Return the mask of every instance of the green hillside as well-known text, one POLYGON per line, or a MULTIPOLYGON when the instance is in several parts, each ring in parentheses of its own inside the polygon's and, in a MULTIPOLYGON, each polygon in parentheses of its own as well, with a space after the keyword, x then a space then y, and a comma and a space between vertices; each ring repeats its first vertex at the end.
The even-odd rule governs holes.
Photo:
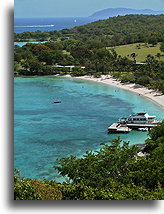
POLYGON ((151 41, 154 40, 157 42, 163 42, 163 15, 127 15, 125 16, 120 16, 98 21, 81 26, 75 27, 71 29, 64 29, 60 31, 55 31, 43 32, 39 31, 31 32, 25 32, 18 34, 14 33, 15 41, 28 41, 32 39, 38 41, 47 41, 45 40, 57 41, 60 37, 60 40, 73 39, 83 42, 88 43, 94 40, 101 42, 103 46, 111 46, 109 47, 115 46, 135 43, 140 42, 146 42, 151 44, 151 41))
MULTIPOLYGON (((124 45, 113 47, 117 54, 122 56, 123 57, 125 56, 129 58, 127 59, 134 59, 131 56, 132 53, 134 53, 138 56, 136 58, 136 62, 144 62, 146 59, 147 55, 151 54, 153 56, 158 60, 162 60, 163 53, 161 52, 160 47, 160 43, 154 46, 143 43, 136 43, 132 44, 124 45), (160 53, 161 57, 159 57, 155 56, 159 53, 160 53)), ((111 48, 112 47, 108 48, 111 49, 111 48)))

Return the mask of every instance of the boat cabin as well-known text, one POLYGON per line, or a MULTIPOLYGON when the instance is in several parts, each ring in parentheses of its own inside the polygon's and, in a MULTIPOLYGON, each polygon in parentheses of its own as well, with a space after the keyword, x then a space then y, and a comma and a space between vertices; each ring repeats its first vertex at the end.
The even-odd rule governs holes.
POLYGON ((153 119, 157 116, 151 116, 146 113, 141 113, 143 112, 139 113, 138 113, 130 115, 127 121, 127 123, 151 123, 155 120, 153 119))
POLYGON ((148 123, 153 123, 156 116, 150 116, 149 114, 143 112, 132 114, 127 118, 122 118, 118 121, 125 124, 134 123, 141 123, 139 124, 148 123))

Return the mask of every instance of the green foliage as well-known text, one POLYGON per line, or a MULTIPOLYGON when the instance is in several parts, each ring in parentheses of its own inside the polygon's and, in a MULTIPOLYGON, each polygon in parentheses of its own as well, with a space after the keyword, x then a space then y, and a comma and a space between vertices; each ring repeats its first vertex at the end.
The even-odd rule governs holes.
POLYGON ((84 44, 82 45, 77 46, 73 48, 72 48, 70 52, 73 57, 78 59, 78 60, 81 64, 85 63, 86 59, 91 57, 93 54, 93 52, 87 48, 88 47, 84 44))
POLYGON ((47 65, 52 65, 56 63, 60 63, 61 59, 62 61, 64 57, 63 54, 61 50, 43 50, 45 51, 41 51, 38 55, 38 60, 42 62, 46 62, 47 65))
POLYGON ((35 180, 27 179, 20 177, 20 173, 19 171, 15 169, 14 180, 14 200, 61 200, 62 196, 61 192, 58 189, 57 185, 52 187, 52 186, 41 181, 34 179, 35 180))
POLYGON ((137 55, 133 52, 131 55, 131 56, 134 60, 135 63, 136 61, 136 57, 137 55))
POLYGON ((78 159, 72 156, 69 158, 64 158, 59 161, 60 166, 55 166, 55 168, 59 171, 62 176, 67 176, 75 183, 79 182, 83 182, 87 185, 94 187, 102 187, 107 185, 110 183, 111 179, 116 179, 120 181, 124 180, 125 176, 128 172, 128 162, 132 160, 137 153, 138 149, 138 148, 134 146, 130 147, 129 148, 128 143, 124 142, 122 147, 120 144, 121 141, 119 137, 117 140, 113 140, 112 144, 110 145, 105 145, 99 150, 101 151, 92 152, 88 152, 84 155, 82 159, 78 159))
POLYGON ((73 184, 59 184, 58 186, 62 193, 62 200, 150 200, 161 199, 163 193, 161 188, 160 187, 156 189, 153 193, 150 191, 142 187, 136 186, 133 184, 124 185, 121 183, 113 181, 114 182, 111 182, 109 187, 99 188, 93 188, 89 186, 87 186, 83 183, 73 184))
POLYGON ((74 39, 67 39, 62 42, 63 46, 63 50, 64 49, 68 51, 71 51, 73 49, 77 46, 79 45, 79 41, 74 39))
POLYGON ((148 41, 148 43, 153 45, 154 47, 157 43, 157 40, 155 36, 151 37, 150 37, 148 41))
POLYGON ((164 80, 160 80, 162 81, 159 81, 158 88, 164 95, 164 80))
POLYGON ((136 80, 137 82, 137 83, 142 85, 145 86, 146 86, 150 83, 151 79, 151 78, 145 75, 140 77, 136 80))
POLYGON ((72 76, 83 76, 87 74, 85 70, 85 69, 82 68, 78 66, 77 66, 75 67, 74 67, 72 72, 71 73, 72 76))
POLYGON ((97 50, 96 53, 97 57, 101 59, 103 59, 107 57, 110 57, 111 54, 110 53, 106 48, 101 48, 97 50))
POLYGON ((149 135, 153 141, 157 140, 158 138, 163 136, 164 125, 164 121, 163 120, 160 126, 157 126, 152 129, 150 129, 149 134, 149 135))
POLYGON ((48 42, 44 43, 46 46, 53 50, 62 50, 63 49, 63 45, 62 42, 58 41, 54 42, 48 42))
POLYGON ((134 83, 135 82, 135 78, 134 74, 129 72, 130 73, 123 73, 119 79, 122 81, 120 82, 127 82, 134 83))
POLYGON ((164 46, 162 41, 160 44, 160 48, 161 52, 164 52, 164 46))

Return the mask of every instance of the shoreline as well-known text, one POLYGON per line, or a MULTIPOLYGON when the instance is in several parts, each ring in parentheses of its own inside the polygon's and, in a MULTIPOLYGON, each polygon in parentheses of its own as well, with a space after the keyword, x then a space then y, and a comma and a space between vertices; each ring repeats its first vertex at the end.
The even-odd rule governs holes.
MULTIPOLYGON (((122 83, 119 81, 113 78, 112 76, 108 75, 103 75, 99 78, 94 78, 93 76, 89 76, 73 77, 74 78, 85 80, 94 81, 92 82, 102 83, 111 86, 117 87, 121 89, 126 90, 144 97, 152 101, 162 108, 163 108, 163 97, 162 93, 156 91, 152 89, 149 89, 143 86, 133 83, 122 83)), ((70 75, 66 75, 66 77, 71 77, 70 75)))
MULTIPOLYGON (((103 75, 99 78, 96 78, 92 76, 85 76, 73 77, 70 75, 69 74, 65 75, 60 75, 56 74, 58 75, 47 75, 43 77, 67 77, 71 78, 84 80, 91 81, 104 84, 122 89, 140 95, 138 96, 142 96, 150 100, 156 104, 161 108, 163 109, 163 94, 152 89, 149 89, 141 85, 140 85, 133 83, 122 83, 118 80, 114 78, 110 75, 103 75)), ((21 78, 30 77, 38 77, 37 75, 35 76, 14 76, 17 77, 23 77, 21 78)))

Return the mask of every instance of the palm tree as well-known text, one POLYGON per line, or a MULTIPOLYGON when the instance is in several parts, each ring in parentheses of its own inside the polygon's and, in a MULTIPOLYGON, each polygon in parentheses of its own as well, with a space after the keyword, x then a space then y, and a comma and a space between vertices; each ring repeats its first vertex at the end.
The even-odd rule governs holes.
POLYGON ((162 54, 158 53, 157 52, 156 57, 160 60, 161 55, 162 54))
POLYGON ((134 53, 133 52, 130 56, 133 58, 135 63, 136 63, 136 59, 137 55, 134 53))

